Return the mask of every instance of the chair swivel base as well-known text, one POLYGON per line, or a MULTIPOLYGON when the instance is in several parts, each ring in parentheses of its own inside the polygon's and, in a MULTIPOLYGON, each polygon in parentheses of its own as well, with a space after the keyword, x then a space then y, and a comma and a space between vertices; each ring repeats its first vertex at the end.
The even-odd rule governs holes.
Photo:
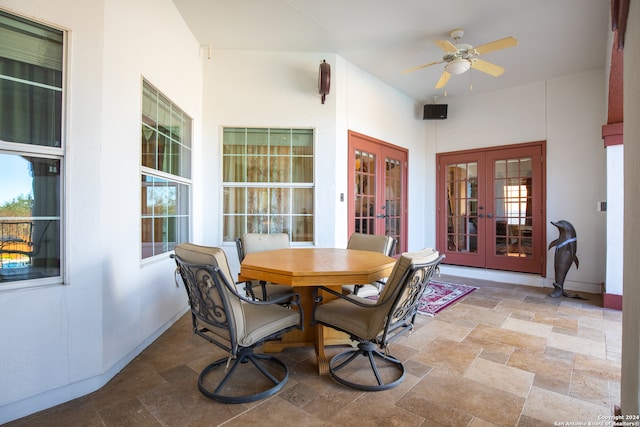
MULTIPOLYGON (((251 348, 243 348, 239 350, 236 358, 232 361, 231 365, 227 367, 228 358, 226 357, 212 363, 202 370, 198 378, 198 388, 203 395, 213 400, 225 403, 244 403, 256 401, 270 396, 278 392, 286 383, 288 379, 289 373, 288 369, 284 362, 275 357, 268 355, 254 353, 251 348), (242 364, 248 364, 249 362, 268 380, 266 385, 256 392, 245 394, 240 394, 243 390, 236 390, 238 394, 232 393, 230 389, 235 387, 231 386, 225 388, 238 367, 242 364), (207 384, 207 378, 214 370, 222 365, 221 369, 226 369, 224 376, 216 385, 207 384), (270 388, 267 384, 273 384, 270 388), (275 373, 269 371, 279 371, 275 373)), ((237 376, 243 376, 243 370, 250 368, 247 366, 242 366, 241 371, 237 372, 237 376)))
POLYGON ((360 390, 367 391, 380 391, 390 389, 400 384, 404 379, 405 373, 405 369, 402 363, 397 359, 391 356, 386 355, 379 351, 376 344, 372 342, 360 342, 358 345, 358 350, 351 350, 340 353, 333 357, 329 363, 329 372, 332 378, 343 385, 360 390), (338 371, 346 366, 358 358, 358 355, 367 358, 369 362, 369 366, 376 381, 377 385, 356 383, 348 380, 338 375, 338 371), (383 379, 380 373, 380 368, 394 372, 390 379, 386 378, 383 379))

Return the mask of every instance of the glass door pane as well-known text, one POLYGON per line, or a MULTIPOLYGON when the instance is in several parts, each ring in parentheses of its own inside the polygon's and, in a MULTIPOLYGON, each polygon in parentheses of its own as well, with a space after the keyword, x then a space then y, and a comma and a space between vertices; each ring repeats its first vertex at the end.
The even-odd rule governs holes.
POLYGON ((495 224, 495 256, 529 258, 533 256, 532 247, 532 194, 531 190, 532 176, 532 159, 528 157, 494 161, 494 202, 495 224))
POLYGON ((385 160, 385 204, 381 207, 384 209, 385 225, 385 234, 396 239, 396 247, 402 247, 401 223, 402 217, 402 161, 386 157, 385 160))
POLYGON ((487 182, 486 207, 486 267, 494 269, 544 274, 546 265, 544 199, 544 144, 536 143, 486 151, 486 178, 487 182))
POLYGON ((474 162, 447 164, 446 182, 447 194, 447 246, 449 251, 465 253, 478 253, 478 163, 474 162))
POLYGON ((376 163, 376 155, 372 153, 368 153, 360 150, 355 150, 355 195, 354 199, 355 205, 355 213, 354 217, 355 225, 355 232, 367 234, 375 234, 375 211, 376 201, 375 197, 376 181, 375 169, 376 163))

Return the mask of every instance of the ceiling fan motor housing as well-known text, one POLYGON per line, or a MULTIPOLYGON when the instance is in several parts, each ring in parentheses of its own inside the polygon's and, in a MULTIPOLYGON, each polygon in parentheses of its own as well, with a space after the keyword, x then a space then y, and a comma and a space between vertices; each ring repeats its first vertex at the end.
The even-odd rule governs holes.
POLYGON ((451 61, 457 58, 468 59, 478 55, 477 51, 473 47, 472 45, 468 44, 456 44, 455 46, 457 50, 456 52, 447 52, 443 57, 443 61, 451 61))

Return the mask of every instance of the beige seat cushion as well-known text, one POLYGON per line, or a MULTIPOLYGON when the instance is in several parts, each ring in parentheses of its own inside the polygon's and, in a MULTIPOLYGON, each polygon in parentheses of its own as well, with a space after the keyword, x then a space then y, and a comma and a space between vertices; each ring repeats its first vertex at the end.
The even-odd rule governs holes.
POLYGON ((339 329, 346 331, 364 340, 372 340, 382 334, 385 326, 385 322, 395 298, 390 298, 385 302, 385 297, 392 295, 396 288, 401 285, 402 278, 405 272, 411 265, 428 263, 434 261, 439 257, 439 253, 430 247, 418 252, 402 254, 396 263, 383 290, 378 298, 378 302, 355 296, 348 296, 371 306, 369 307, 361 307, 351 303, 346 299, 340 298, 318 306, 315 311, 315 319, 323 323, 333 325, 339 329))
POLYGON ((245 346, 250 346, 268 336, 287 328, 293 327, 299 324, 299 316, 298 312, 277 304, 267 305, 258 305, 247 303, 242 303, 245 319, 245 328, 239 336, 238 340, 240 345, 245 346))

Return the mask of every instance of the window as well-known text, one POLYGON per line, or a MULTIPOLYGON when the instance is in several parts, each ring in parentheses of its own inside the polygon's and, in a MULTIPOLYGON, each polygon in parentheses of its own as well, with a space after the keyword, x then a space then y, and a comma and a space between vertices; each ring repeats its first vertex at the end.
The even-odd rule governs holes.
POLYGON ((223 128, 223 238, 225 242, 231 242, 248 232, 265 233, 285 232, 289 234, 292 242, 312 242, 314 233, 313 130, 308 129, 230 128, 223 128))
POLYGON ((0 286, 62 283, 61 263, 61 210, 64 154, 62 145, 64 32, 0 11, 0 286))
POLYGON ((141 151, 142 172, 141 177, 141 253, 143 259, 173 250, 176 245, 189 239, 190 190, 191 186, 191 139, 192 119, 166 97, 147 82, 143 80, 142 109, 141 151))

